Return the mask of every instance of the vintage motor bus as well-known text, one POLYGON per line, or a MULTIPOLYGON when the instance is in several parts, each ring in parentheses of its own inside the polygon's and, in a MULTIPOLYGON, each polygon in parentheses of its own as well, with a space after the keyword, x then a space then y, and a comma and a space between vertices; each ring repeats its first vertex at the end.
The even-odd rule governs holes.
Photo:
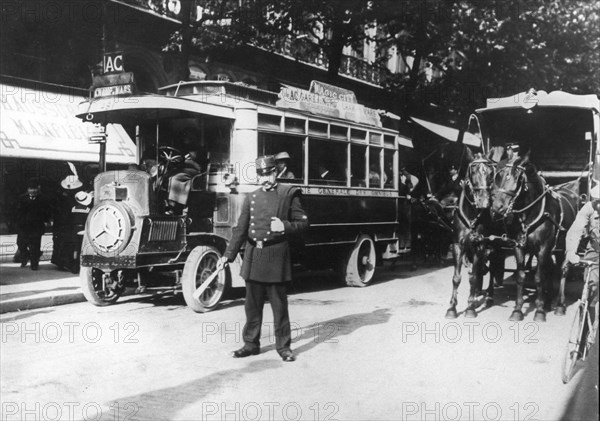
POLYGON ((224 271, 212 277, 217 261, 226 248, 242 206, 244 195, 257 188, 254 161, 257 156, 285 152, 290 156, 288 167, 295 177, 279 181, 301 187, 303 205, 309 217, 310 228, 301 240, 292 243, 294 267, 312 269, 333 268, 341 274, 348 285, 361 287, 370 284, 377 264, 410 251, 406 197, 398 196, 398 164, 402 148, 413 146, 393 126, 398 124, 395 116, 367 108, 357 103, 352 92, 314 81, 309 90, 286 87, 277 93, 228 82, 183 82, 162 88, 161 94, 97 97, 81 104, 78 117, 87 122, 102 126, 120 125, 137 144, 137 160, 126 170, 102 172, 94 181, 95 204, 88 217, 81 255, 81 282, 85 297, 96 306, 114 303, 129 285, 141 292, 148 288, 164 286, 165 278, 170 279, 169 287, 181 288, 187 305, 199 313, 215 309, 228 287, 245 285, 238 274, 243 253, 224 271), (181 172, 187 161, 185 156, 195 161, 182 190, 173 173, 181 172), (171 200, 174 189, 186 198, 182 203, 171 200))
POLYGON ((531 160, 549 184, 554 185, 582 177, 581 191, 585 191, 590 185, 590 163, 594 162, 600 128, 600 102, 596 94, 584 95, 577 95, 559 91, 548 92, 531 90, 511 96, 502 98, 489 98, 485 108, 478 109, 470 116, 468 132, 480 138, 485 151, 502 153, 504 146, 508 143, 519 143, 522 156, 529 151, 531 160))

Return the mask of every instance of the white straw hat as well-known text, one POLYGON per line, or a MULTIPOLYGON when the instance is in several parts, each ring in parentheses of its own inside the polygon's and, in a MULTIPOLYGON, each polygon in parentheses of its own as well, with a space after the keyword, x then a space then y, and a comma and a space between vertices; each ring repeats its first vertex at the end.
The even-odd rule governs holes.
POLYGON ((92 201, 92 195, 84 191, 79 191, 75 196, 76 201, 85 206, 88 206, 92 201))

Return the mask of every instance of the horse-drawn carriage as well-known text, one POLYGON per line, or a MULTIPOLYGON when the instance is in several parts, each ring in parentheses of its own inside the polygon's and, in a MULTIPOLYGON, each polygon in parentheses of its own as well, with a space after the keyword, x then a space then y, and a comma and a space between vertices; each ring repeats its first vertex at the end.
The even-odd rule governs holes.
MULTIPOLYGON (((596 95, 574 95, 562 92, 531 91, 506 98, 488 99, 486 108, 479 109, 470 117, 468 133, 481 138, 483 151, 470 165, 454 219, 454 237, 455 271, 453 279, 453 291, 447 317, 456 318, 456 293, 461 280, 461 269, 464 257, 470 264, 470 295, 465 316, 475 317, 487 261, 492 278, 501 279, 504 275, 504 253, 512 249, 516 262, 515 278, 517 286, 516 304, 510 320, 523 320, 523 290, 526 271, 534 273, 536 292, 535 321, 544 321, 553 291, 552 265, 561 265, 564 257, 564 236, 573 221, 580 204, 579 192, 588 190, 590 183, 590 164, 597 148, 600 103, 596 95), (524 156, 498 169, 494 158, 501 156, 505 145, 510 142, 519 143, 524 156)), ((494 282, 490 279, 485 301, 488 306, 493 303, 494 282)), ((557 306, 557 314, 564 314, 564 303, 562 298, 557 306)))

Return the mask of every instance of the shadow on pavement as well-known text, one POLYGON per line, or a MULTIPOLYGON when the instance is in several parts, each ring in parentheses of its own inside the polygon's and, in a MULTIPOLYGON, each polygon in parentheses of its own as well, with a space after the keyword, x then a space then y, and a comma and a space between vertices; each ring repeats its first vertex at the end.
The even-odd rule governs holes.
MULTIPOLYGON (((206 401, 206 397, 222 389, 238 382, 247 375, 281 367, 284 363, 274 354, 272 360, 254 360, 250 358, 245 366, 221 371, 172 387, 158 389, 148 392, 119 398, 107 404, 114 405, 114 402, 123 402, 125 406, 121 410, 121 414, 131 413, 131 405, 135 405, 137 410, 132 416, 136 419, 154 420, 173 419, 181 410, 190 405, 203 402, 203 406, 211 403, 206 401)), ((310 326, 306 328, 296 342, 310 340, 294 350, 298 354, 305 353, 316 346, 324 343, 337 342, 340 337, 348 335, 361 328, 367 326, 386 323, 391 315, 388 309, 379 309, 373 312, 352 314, 322 322, 316 327, 310 326), (323 337, 320 332, 314 330, 319 328, 323 329, 324 326, 331 326, 336 328, 332 336, 323 337)), ((261 354, 274 349, 274 344, 261 349, 261 354)))
POLYGON ((0 319, 0 323, 11 322, 24 319, 27 318, 32 317, 39 314, 51 313, 54 311, 49 309, 44 309, 46 310, 29 311, 21 313, 11 313, 11 316, 9 317, 4 318, 0 319))
POLYGON ((39 281, 61 280, 67 278, 78 278, 78 274, 73 274, 68 271, 61 271, 54 265, 49 262, 40 262, 38 271, 32 271, 29 265, 25 267, 20 267, 20 264, 14 263, 6 263, 0 264, 0 285, 14 285, 39 281))

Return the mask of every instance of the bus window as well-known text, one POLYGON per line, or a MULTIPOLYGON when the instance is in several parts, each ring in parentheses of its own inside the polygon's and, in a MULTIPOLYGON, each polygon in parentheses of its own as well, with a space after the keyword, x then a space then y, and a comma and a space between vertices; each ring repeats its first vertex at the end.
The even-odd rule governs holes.
POLYGON ((304 155, 303 150, 304 138, 302 137, 270 133, 259 133, 258 140, 258 150, 257 156, 266 155, 276 155, 281 152, 287 152, 290 157, 287 165, 288 169, 295 177, 286 180, 289 182, 302 183, 304 178, 303 170, 304 168, 303 161, 304 155))
POLYGON ((366 187, 366 179, 365 175, 366 163, 366 153, 367 147, 363 145, 351 144, 351 186, 366 187))
POLYGON ((385 184, 385 176, 382 177, 381 159, 382 149, 376 148, 371 148, 369 155, 369 187, 380 188, 382 184, 382 180, 385 184))
MULTIPOLYGON (((195 118, 178 118, 155 120, 148 120, 139 122, 140 158, 139 164, 144 165, 144 161, 155 161, 158 157, 159 147, 170 147, 175 148, 185 155, 191 152, 195 152, 199 163, 206 163, 210 160, 212 168, 227 164, 230 156, 230 142, 231 122, 223 118, 202 116, 195 118)), ((129 135, 135 137, 135 124, 130 124, 125 127, 129 135)))
POLYGON ((347 143, 309 139, 309 183, 346 186, 347 176, 347 143))
POLYGON ((384 188, 395 188, 394 181, 394 150, 384 149, 384 188))

